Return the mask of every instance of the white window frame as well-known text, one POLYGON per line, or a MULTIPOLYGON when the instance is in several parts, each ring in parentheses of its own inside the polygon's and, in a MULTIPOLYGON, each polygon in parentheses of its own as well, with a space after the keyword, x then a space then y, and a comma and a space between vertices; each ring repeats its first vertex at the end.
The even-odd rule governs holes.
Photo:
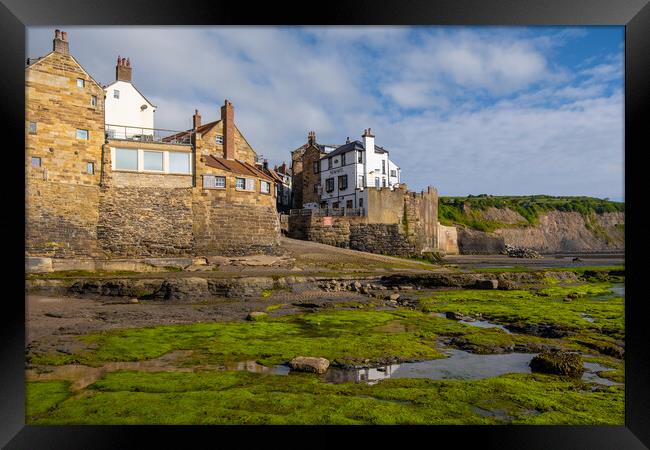
POLYGON ((166 152, 168 155, 168 152, 161 151, 148 149, 138 149, 138 166, 142 172, 149 173, 168 173, 168 156, 166 159, 166 152), (162 170, 158 170, 146 169, 144 167, 144 153, 160 153, 162 157, 162 170))
POLYGON ((203 189, 226 189, 226 177, 221 175, 203 175, 203 189), (219 181, 223 181, 223 185, 220 185, 219 181))
POLYGON ((89 131, 86 129, 76 129, 75 135, 76 139, 85 140, 89 140, 89 131), (81 137, 79 137, 79 132, 81 131, 86 133, 86 137, 85 138, 81 137))
POLYGON ((191 176, 193 173, 193 158, 191 153, 187 152, 177 152, 166 150, 160 150, 123 147, 111 147, 111 167, 113 171, 122 172, 142 173, 168 175, 182 175, 191 176), (118 150, 137 151, 137 169, 128 169, 118 168, 115 166, 116 160, 116 151, 118 150), (189 172, 170 172, 169 157, 169 152, 174 153, 187 153, 189 156, 189 172), (144 152, 151 152, 162 153, 163 157, 163 170, 144 170, 144 152))
POLYGON ((86 173, 90 175, 94 175, 95 173, 95 171, 94 162, 90 161, 87 161, 86 173))
POLYGON ((265 194, 269 194, 271 193, 270 188, 270 182, 262 180, 260 182, 260 192, 265 194), (266 189, 265 191, 265 187, 266 185, 266 189))
POLYGON ((223 145, 223 135, 216 135, 215 139, 215 143, 221 145, 223 145))
POLYGON ((41 157, 33 156, 31 157, 31 161, 30 163, 31 167, 42 167, 42 159, 41 157), (37 165, 34 165, 35 160, 39 161, 37 165))
POLYGON ((164 161, 166 161, 166 165, 167 169, 166 169, 165 173, 173 174, 188 175, 192 175, 192 154, 187 152, 183 152, 165 151, 166 155, 164 157, 164 161), (187 172, 171 172, 170 157, 172 153, 175 154, 180 154, 187 155, 188 159, 188 163, 189 171, 187 172))
POLYGON ((120 91, 116 89, 114 89, 113 92, 113 98, 116 99, 120 99, 120 91))
POLYGON ((85 80, 82 78, 77 78, 76 81, 77 87, 82 88, 86 87, 85 86, 85 80))
POLYGON ((93 95, 91 95, 91 100, 90 102, 91 106, 96 107, 97 105, 97 96, 93 95))

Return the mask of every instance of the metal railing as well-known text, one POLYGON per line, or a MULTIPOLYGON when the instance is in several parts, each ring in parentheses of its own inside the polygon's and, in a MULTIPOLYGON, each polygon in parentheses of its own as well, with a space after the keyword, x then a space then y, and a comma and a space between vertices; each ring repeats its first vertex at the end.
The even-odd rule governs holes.
POLYGON ((183 144, 187 145, 191 144, 191 137, 192 131, 187 132, 175 130, 149 128, 110 124, 105 124, 106 137, 109 139, 124 140, 142 142, 158 142, 174 144, 183 144), (182 135, 175 137, 173 136, 182 133, 182 135))
POLYGON ((316 216, 320 217, 349 216, 365 216, 365 208, 313 208, 315 209, 306 208, 304 209, 291 209, 289 214, 293 216, 316 216))

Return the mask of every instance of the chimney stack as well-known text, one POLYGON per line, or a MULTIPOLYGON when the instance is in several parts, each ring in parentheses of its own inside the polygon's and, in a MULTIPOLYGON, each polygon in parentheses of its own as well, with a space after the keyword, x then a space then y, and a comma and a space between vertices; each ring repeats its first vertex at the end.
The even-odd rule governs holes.
POLYGON ((223 139, 224 159, 235 159, 234 130, 234 108, 231 102, 226 99, 223 106, 221 108, 221 116, 223 131, 223 139))
POLYGON ((308 144, 310 144, 312 145, 316 143, 316 135, 314 131, 310 131, 308 134, 308 144))
POLYGON ((201 126, 201 117, 199 113, 198 114, 198 109, 195 109, 195 112, 193 116, 193 127, 195 130, 199 127, 201 126))
POLYGON ((120 81, 131 82, 132 80, 132 69, 130 63, 130 58, 122 58, 121 59, 119 55, 117 59, 116 72, 116 81, 120 81))
POLYGON ((263 161, 263 168, 266 170, 268 170, 268 161, 269 160, 265 159, 263 161))
POLYGON ((286 176, 287 172, 286 162, 283 161, 282 165, 280 167, 281 173, 285 174, 286 176))
POLYGON ((61 32, 58 28, 55 32, 55 36, 53 42, 53 51, 59 53, 69 55, 69 44, 67 34, 67 32, 61 32))
POLYGON ((362 136, 365 150, 368 152, 373 151, 374 153, 375 147, 375 136, 372 132, 370 128, 364 130, 364 134, 362 136))

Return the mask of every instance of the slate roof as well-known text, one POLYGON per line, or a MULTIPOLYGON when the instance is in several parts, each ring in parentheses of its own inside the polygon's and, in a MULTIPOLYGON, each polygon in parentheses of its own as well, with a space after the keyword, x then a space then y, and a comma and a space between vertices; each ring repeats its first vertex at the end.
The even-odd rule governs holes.
MULTIPOLYGON (((347 152, 352 151, 365 151, 362 141, 356 140, 349 143, 343 145, 337 148, 331 152, 320 158, 321 160, 340 155, 347 152)), ((375 145, 375 153, 387 153, 387 150, 382 147, 375 145)))
POLYGON ((275 182, 273 178, 261 170, 250 164, 239 160, 232 160, 216 157, 212 155, 207 155, 205 158, 205 164, 210 167, 228 171, 237 174, 249 176, 253 176, 264 179, 271 182, 275 182))

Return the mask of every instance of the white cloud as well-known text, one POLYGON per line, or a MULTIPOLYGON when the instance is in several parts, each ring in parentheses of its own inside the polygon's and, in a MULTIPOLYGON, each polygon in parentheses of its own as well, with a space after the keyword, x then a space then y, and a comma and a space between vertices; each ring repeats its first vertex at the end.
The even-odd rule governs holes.
MULTIPOLYGON (((290 159, 289 152, 305 142, 307 131, 315 129, 320 142, 343 143, 347 135, 358 140, 363 129, 371 126, 377 135, 377 144, 387 146, 409 185, 417 190, 431 183, 447 194, 484 193, 500 194, 519 193, 584 194, 622 197, 622 151, 622 97, 619 91, 610 96, 606 83, 622 77, 621 56, 602 59, 596 67, 583 67, 575 74, 555 62, 552 55, 567 41, 583 34, 585 30, 569 29, 538 38, 522 29, 445 30, 428 33, 404 27, 63 27, 69 33, 71 52, 99 82, 110 83, 114 76, 114 61, 118 54, 132 58, 135 85, 158 106, 155 123, 159 128, 188 129, 194 109, 199 108, 204 123, 217 119, 224 97, 234 102, 237 124, 257 152, 276 164, 290 159)), ((29 56, 40 56, 51 50, 52 28, 29 28, 28 33, 29 56)))

